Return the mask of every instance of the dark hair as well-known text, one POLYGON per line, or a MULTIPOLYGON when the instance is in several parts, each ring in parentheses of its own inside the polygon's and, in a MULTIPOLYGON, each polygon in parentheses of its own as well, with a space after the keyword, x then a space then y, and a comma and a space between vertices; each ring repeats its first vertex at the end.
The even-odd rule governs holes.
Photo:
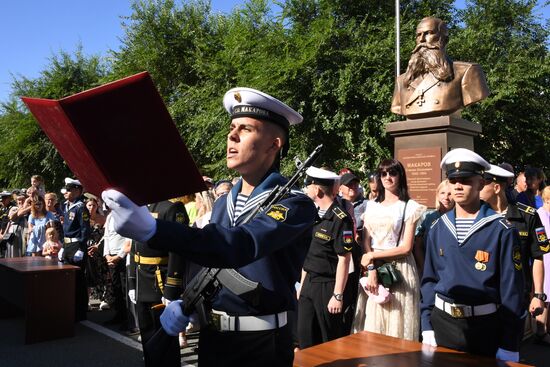
POLYGON ((406 202, 410 199, 408 191, 408 187, 405 170, 402 164, 398 160, 394 159, 385 159, 380 162, 377 171, 377 176, 376 178, 379 192, 377 198, 374 200, 377 202, 383 202, 385 198, 385 189, 382 183, 381 176, 381 171, 387 171, 393 169, 397 171, 399 180, 398 181, 398 194, 399 200, 406 202))

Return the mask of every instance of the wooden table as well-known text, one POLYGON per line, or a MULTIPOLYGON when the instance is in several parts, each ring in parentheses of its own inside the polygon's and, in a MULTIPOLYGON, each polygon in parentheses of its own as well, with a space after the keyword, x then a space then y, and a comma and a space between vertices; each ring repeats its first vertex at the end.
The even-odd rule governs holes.
POLYGON ((295 352, 294 367, 319 367, 323 366, 340 367, 415 367, 420 366, 424 367, 435 366, 441 367, 494 366, 527 366, 522 364, 498 361, 493 358, 476 356, 440 347, 431 350, 420 343, 400 339, 365 331, 295 352))
POLYGON ((74 337, 75 299, 75 273, 79 268, 72 265, 64 265, 53 259, 48 259, 41 257, 23 257, 19 258, 0 259, 0 317, 4 318, 13 316, 19 312, 23 311, 25 320, 25 340, 26 344, 66 337, 74 337))

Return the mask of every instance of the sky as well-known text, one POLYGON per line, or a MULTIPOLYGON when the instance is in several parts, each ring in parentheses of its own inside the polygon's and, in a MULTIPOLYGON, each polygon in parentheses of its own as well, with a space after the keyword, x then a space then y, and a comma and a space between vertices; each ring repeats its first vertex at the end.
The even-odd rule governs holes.
MULTIPOLYGON (((118 50, 123 32, 121 25, 122 17, 131 15, 131 0, 11 0, 0 0, 0 103, 8 100, 14 75, 18 77, 37 78, 42 70, 46 69, 50 62, 50 58, 62 51, 72 54, 81 43, 85 55, 94 55, 107 56, 107 50, 118 50)), ((235 0, 211 0, 213 11, 229 12, 244 1, 235 0)), ((550 6, 537 8, 545 19, 550 19, 550 6)), ((457 0, 457 6, 462 7, 465 0, 457 0)))

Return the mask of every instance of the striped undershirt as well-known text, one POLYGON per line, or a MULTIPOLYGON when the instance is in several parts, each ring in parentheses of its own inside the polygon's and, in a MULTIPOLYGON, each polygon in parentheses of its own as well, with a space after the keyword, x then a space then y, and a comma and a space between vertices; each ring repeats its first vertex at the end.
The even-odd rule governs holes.
POLYGON ((458 242, 461 243, 463 242, 468 232, 474 223, 475 219, 476 218, 455 218, 455 223, 457 235, 458 242))
POLYGON ((235 203, 234 218, 236 219, 238 218, 243 210, 248 199, 248 196, 240 193, 237 196, 236 205, 235 203))
POLYGON ((319 218, 323 218, 327 211, 327 209, 320 209, 319 207, 318 212, 318 214, 319 218))

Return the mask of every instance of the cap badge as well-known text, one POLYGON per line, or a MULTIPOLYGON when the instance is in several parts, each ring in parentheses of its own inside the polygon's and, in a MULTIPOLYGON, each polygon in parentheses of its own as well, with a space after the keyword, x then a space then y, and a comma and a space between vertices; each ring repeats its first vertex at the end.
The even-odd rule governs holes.
POLYGON ((457 167, 457 169, 461 166, 461 162, 460 161, 457 161, 457 163, 456 161, 454 165, 456 169, 457 167))
POLYGON ((234 94, 234 98, 237 102, 241 103, 242 101, 242 100, 241 96, 239 92, 235 92, 234 94))

